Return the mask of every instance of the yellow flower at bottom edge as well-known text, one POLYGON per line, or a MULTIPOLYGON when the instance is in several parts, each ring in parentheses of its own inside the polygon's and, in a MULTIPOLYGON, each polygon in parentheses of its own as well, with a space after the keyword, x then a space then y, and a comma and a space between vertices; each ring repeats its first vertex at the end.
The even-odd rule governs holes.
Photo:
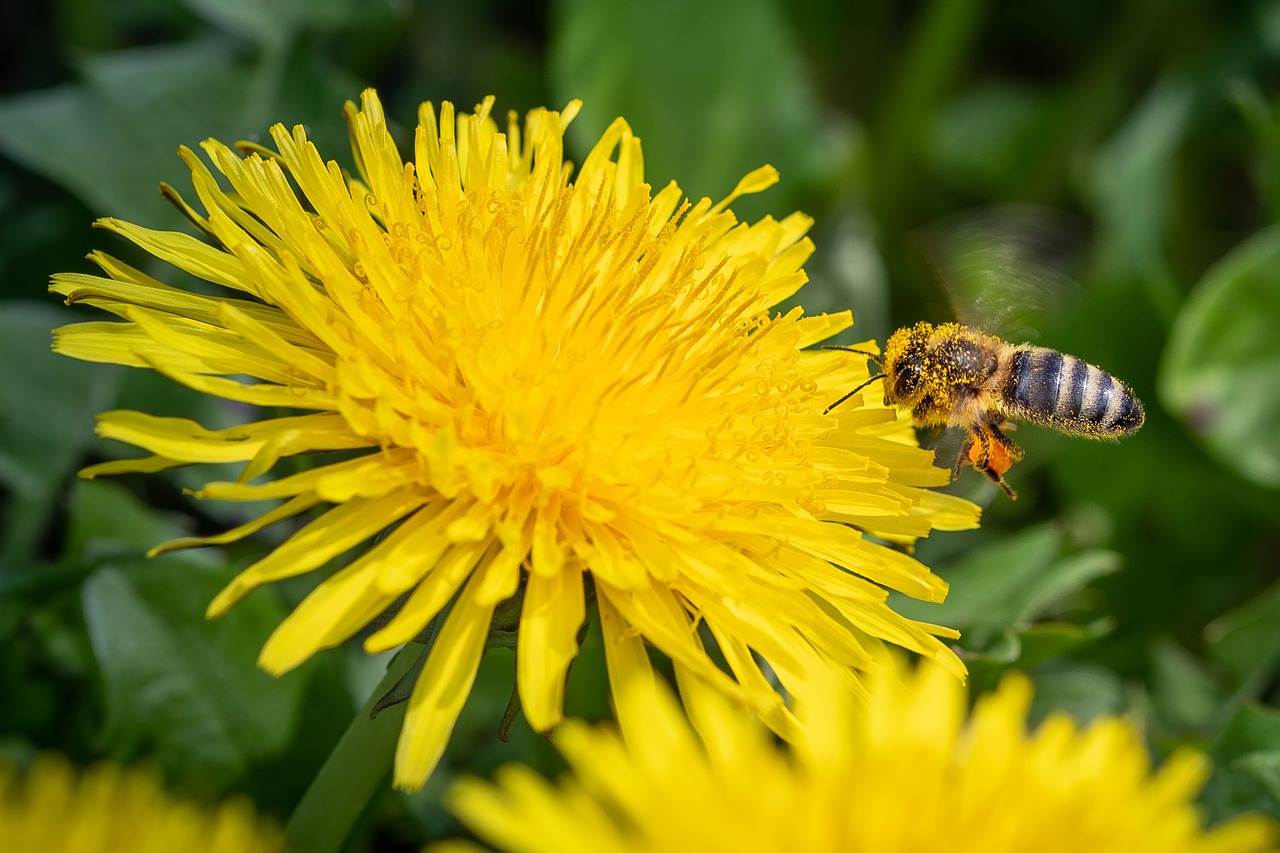
POLYGON ((42 755, 22 774, 0 761, 0 850, 10 853, 174 853, 272 853, 281 849, 281 833, 272 825, 257 818, 248 802, 233 799, 210 811, 176 799, 167 794, 154 773, 102 764, 79 772, 58 756, 42 755))
POLYGON ((409 162, 402 159, 375 93, 346 109, 358 179, 323 158, 300 127, 271 129, 276 149, 203 143, 212 170, 190 150, 181 151, 205 214, 167 190, 204 238, 107 219, 98 223, 156 257, 223 290, 212 296, 174 288, 103 253, 91 256, 105 275, 59 274, 51 287, 70 302, 98 306, 125 321, 75 324, 56 331, 55 350, 82 359, 149 368, 200 392, 271 409, 276 416, 218 431, 181 418, 117 410, 100 415, 97 432, 153 454, 90 467, 83 476, 150 471, 197 463, 245 463, 238 481, 208 483, 200 498, 283 502, 233 531, 163 547, 226 544, 290 518, 315 517, 226 588, 208 608, 217 617, 259 586, 315 570, 364 542, 368 549, 315 588, 268 640, 259 663, 277 675, 346 640, 398 607, 363 643, 373 653, 414 641, 437 616, 443 621, 412 695, 395 759, 395 784, 416 789, 436 765, 472 684, 497 605, 519 596, 517 688, 528 722, 542 732, 559 723, 565 678, 592 593, 603 624, 612 689, 646 672, 645 643, 758 714, 785 737, 795 722, 778 694, 818 657, 855 669, 867 665, 866 634, 944 661, 958 678, 964 667, 942 641, 956 632, 906 619, 887 606, 887 589, 940 601, 946 584, 900 549, 929 531, 976 526, 974 505, 927 489, 949 479, 915 443, 909 419, 866 393, 829 417, 822 410, 867 375, 865 358, 808 349, 852 324, 851 317, 769 313, 805 283, 807 216, 739 223, 727 205, 776 181, 770 166, 749 174, 727 200, 688 202, 674 182, 656 193, 644 182, 640 144, 623 120, 614 121, 571 179, 561 134, 580 106, 509 117, 505 134, 490 117, 491 98, 468 117, 423 104, 409 162), (325 452, 307 470, 263 479, 284 456, 325 452), (700 624, 716 642, 727 672, 704 650, 700 624))
MULTIPOLYGON (((1154 772, 1141 738, 1131 722, 1103 717, 1080 729, 1065 713, 1049 717, 1031 734, 1025 725, 1032 692, 1027 678, 1011 675, 966 718, 965 689, 938 665, 926 662, 914 673, 886 656, 883 668, 866 676, 866 695, 855 695, 833 675, 817 678, 799 711, 803 731, 789 752, 747 714, 687 682, 681 684, 692 726, 666 691, 637 690, 627 704, 648 714, 644 729, 596 727, 570 720, 557 729, 556 744, 569 763, 571 773, 555 785, 521 765, 501 768, 493 784, 472 779, 460 781, 450 794, 450 807, 479 838, 508 853, 635 853, 679 850, 874 853, 1250 853, 1273 849, 1277 829, 1269 819, 1246 815, 1206 831, 1192 801, 1207 777, 1207 761, 1197 753, 1179 752, 1154 772)), ((438 844, 435 853, 476 849, 467 843, 438 844)))

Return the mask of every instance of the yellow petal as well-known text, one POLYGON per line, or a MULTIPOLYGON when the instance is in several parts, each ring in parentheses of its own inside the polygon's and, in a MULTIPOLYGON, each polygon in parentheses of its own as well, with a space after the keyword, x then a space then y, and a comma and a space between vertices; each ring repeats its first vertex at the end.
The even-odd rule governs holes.
POLYGON ((521 612, 516 660, 518 687, 523 711, 534 731, 548 731, 561 721, 565 682, 570 663, 578 651, 577 633, 585 617, 585 603, 580 572, 567 569, 556 575, 531 574, 525 587, 521 612))
POLYGON ((380 498, 355 498, 330 510, 297 532, 266 557, 241 572, 209 605, 207 615, 211 618, 219 617, 249 592, 266 583, 303 574, 374 535, 387 526, 426 502, 427 496, 412 492, 399 492, 380 498))
POLYGON ((394 785, 404 791, 419 788, 438 762, 473 683, 489 630, 494 607, 476 602, 471 588, 473 580, 457 599, 431 649, 411 695, 395 757, 394 785))
MULTIPOLYGON (((460 586, 470 577, 478 577, 477 563, 490 544, 483 541, 458 544, 451 548, 433 566, 428 566, 425 578, 420 582, 397 614, 388 623, 365 640, 364 647, 369 653, 379 653, 413 640, 444 607, 460 586)), ((483 602, 476 605, 492 609, 493 603, 483 602)))
POLYGON ((262 515, 243 524, 219 534, 206 536, 175 539, 157 546, 148 551, 147 557, 154 557, 167 552, 188 548, 227 544, 238 541, 268 526, 293 517, 312 508, 320 502, 314 495, 301 495, 262 515))

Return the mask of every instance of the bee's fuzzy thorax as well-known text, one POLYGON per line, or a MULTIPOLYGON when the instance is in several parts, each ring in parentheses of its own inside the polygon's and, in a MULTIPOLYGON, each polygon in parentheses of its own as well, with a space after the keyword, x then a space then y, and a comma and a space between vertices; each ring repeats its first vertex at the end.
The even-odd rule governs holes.
POLYGON ((965 402, 956 389, 971 389, 973 395, 985 390, 998 367, 997 356, 1008 344, 977 329, 954 323, 935 324, 920 322, 894 333, 887 342, 884 359, 886 399, 890 404, 913 409, 921 426, 967 425, 970 415, 967 410, 958 418, 955 410, 965 402))

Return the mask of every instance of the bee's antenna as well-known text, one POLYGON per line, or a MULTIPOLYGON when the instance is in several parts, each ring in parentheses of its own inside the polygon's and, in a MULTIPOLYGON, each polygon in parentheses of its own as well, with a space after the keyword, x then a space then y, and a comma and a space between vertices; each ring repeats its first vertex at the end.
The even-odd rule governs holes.
POLYGON ((833 345, 824 345, 820 349, 829 350, 836 350, 850 352, 864 355, 878 365, 883 365, 883 356, 869 351, 848 347, 833 345))
MULTIPOLYGON (((871 377, 837 400, 825 409, 823 415, 827 414, 834 409, 871 383, 877 380, 885 378, 885 374, 879 373, 871 377)), ((844 349, 837 347, 828 347, 834 349, 844 349)))

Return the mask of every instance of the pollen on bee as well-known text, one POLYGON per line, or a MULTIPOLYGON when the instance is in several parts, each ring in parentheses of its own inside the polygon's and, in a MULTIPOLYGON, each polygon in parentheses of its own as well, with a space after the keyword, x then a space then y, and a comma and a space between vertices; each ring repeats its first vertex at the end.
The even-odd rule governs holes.
MULTIPOLYGON (((988 468, 1001 476, 1008 472, 1015 461, 1010 455, 1004 445, 998 442, 991 442, 988 451, 988 468)), ((970 454, 972 458, 975 451, 971 447, 970 454)))

